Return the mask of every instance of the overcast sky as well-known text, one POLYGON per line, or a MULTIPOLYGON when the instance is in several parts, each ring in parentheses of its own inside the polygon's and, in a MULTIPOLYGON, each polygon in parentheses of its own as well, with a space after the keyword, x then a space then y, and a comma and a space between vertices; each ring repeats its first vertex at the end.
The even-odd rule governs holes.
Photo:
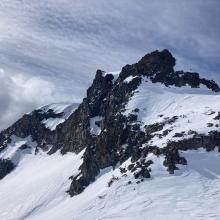
POLYGON ((110 0, 0 0, 0 6, 0 129, 5 128, 23 114, 39 106, 52 102, 79 102, 85 94, 86 89, 93 79, 95 72, 98 68, 108 71, 120 70, 126 63, 134 63, 145 54, 154 50, 168 48, 177 59, 177 69, 199 71, 203 74, 220 82, 220 42, 220 0, 110 0))

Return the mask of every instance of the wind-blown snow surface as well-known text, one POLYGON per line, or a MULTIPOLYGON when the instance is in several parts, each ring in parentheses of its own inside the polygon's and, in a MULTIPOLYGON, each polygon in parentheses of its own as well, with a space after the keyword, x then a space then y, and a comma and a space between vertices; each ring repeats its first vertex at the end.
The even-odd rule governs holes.
MULTIPOLYGON (((146 179, 142 182, 134 179, 133 174, 128 172, 128 176, 123 176, 118 167, 114 170, 110 167, 103 170, 94 183, 90 184, 82 194, 70 198, 66 192, 70 185, 69 176, 78 174, 78 169, 82 161, 83 150, 80 154, 69 153, 63 156, 58 152, 50 156, 45 153, 41 152, 36 155, 32 154, 26 154, 19 163, 17 168, 0 181, 0 220, 58 220, 62 219, 69 220, 86 220, 90 219, 99 220, 114 219, 121 220, 150 220, 154 219, 159 220, 192 220, 220 219, 220 159, 218 151, 207 152, 203 149, 180 152, 180 156, 187 158, 188 166, 181 165, 174 175, 169 174, 163 164, 164 156, 157 157, 150 153, 147 159, 151 159, 154 163, 150 166, 152 170, 150 179, 146 179), (108 183, 113 179, 115 179, 109 188, 108 183)), ((158 83, 153 84, 145 79, 128 103, 124 114, 138 114, 138 118, 144 125, 162 121, 167 117, 178 116, 177 120, 171 125, 166 125, 164 129, 173 129, 166 137, 153 139, 153 143, 161 147, 170 139, 174 139, 173 134, 177 132, 186 131, 185 137, 190 137, 186 132, 191 129, 199 132, 206 133, 213 129, 217 129, 218 120, 213 120, 220 108, 220 95, 205 88, 192 89, 188 87, 176 88, 168 88, 158 83), (209 122, 213 122, 213 127, 206 126, 209 122), (139 112, 132 111, 139 107, 139 112)), ((129 158, 121 167, 127 167, 130 162, 129 158)))
POLYGON ((188 165, 183 167, 173 175, 168 174, 162 164, 162 158, 157 158, 152 155, 148 157, 154 161, 152 168, 152 178, 138 184, 134 180, 131 176, 126 177, 122 177, 118 169, 112 171, 110 168, 103 171, 96 181, 92 184, 80 195, 71 198, 65 193, 70 183, 68 177, 72 174, 76 173, 81 162, 80 158, 83 152, 78 155, 73 154, 69 154, 62 156, 58 153, 49 157, 43 154, 37 156, 29 155, 22 161, 17 169, 0 181, 0 219, 5 220, 19 220, 23 219, 44 220, 58 220, 62 219, 69 220, 85 220, 92 219, 96 220, 113 219, 122 219, 126 220, 141 219, 165 219, 169 220, 190 219, 220 219, 220 203, 218 202, 220 198, 220 184, 219 155, 216 151, 207 153, 203 150, 198 151, 189 151, 183 153, 188 161, 188 165), (110 188, 107 183, 113 176, 121 178, 114 182, 110 188), (130 179, 132 184, 127 184, 130 179))
MULTIPOLYGON (((191 130, 201 133, 208 134, 209 131, 214 130, 218 130, 218 126, 220 126, 219 121, 214 119, 220 109, 220 94, 214 92, 203 86, 200 88, 191 88, 187 86, 178 88, 179 87, 167 87, 159 83, 152 83, 146 78, 142 79, 142 83, 135 92, 126 106, 126 110, 124 114, 128 115, 131 114, 138 114, 138 119, 142 124, 142 128, 143 130, 145 125, 153 124, 157 122, 163 122, 167 118, 171 118, 177 115, 177 119, 174 123, 166 125, 160 132, 156 132, 151 144, 160 147, 165 147, 168 140, 178 140, 182 138, 189 138, 190 134, 186 134, 191 130), (169 134, 161 139, 158 135, 162 134, 164 130, 169 130, 169 134), (180 133, 185 132, 184 137, 174 137, 175 133, 180 133), (136 108, 140 109, 138 113, 133 112, 136 108), (208 124, 210 123, 214 124, 211 126, 208 124)), ((130 78, 124 80, 127 84, 134 79, 130 78)))
POLYGON ((17 168, 0 182, 0 219, 28 219, 35 214, 51 208, 59 204, 60 202, 65 201, 68 196, 65 192, 68 188, 70 183, 69 176, 77 174, 78 168, 81 164, 82 160, 80 159, 83 153, 83 151, 77 155, 73 154, 69 154, 62 156, 58 153, 57 153, 49 157, 45 152, 38 155, 31 154, 26 156, 19 164, 17 168))
POLYGON ((41 110, 43 113, 47 113, 52 110, 54 114, 61 114, 61 116, 53 117, 48 118, 43 120, 42 122, 45 126, 46 127, 53 131, 54 130, 56 129, 57 125, 58 125, 64 122, 74 111, 77 108, 78 104, 76 103, 71 104, 69 103, 54 103, 40 108, 37 110, 41 110))

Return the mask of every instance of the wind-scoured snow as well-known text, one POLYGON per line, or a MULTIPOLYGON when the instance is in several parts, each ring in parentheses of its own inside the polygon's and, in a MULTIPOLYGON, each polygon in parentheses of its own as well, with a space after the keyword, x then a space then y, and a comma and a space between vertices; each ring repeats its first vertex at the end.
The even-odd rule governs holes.
POLYGON ((55 130, 57 126, 58 125, 64 122, 74 111, 77 108, 78 104, 74 103, 73 104, 65 103, 57 103, 49 105, 39 108, 45 113, 46 113, 50 110, 53 110, 54 113, 58 114, 62 113, 62 115, 61 117, 53 118, 52 117, 44 120, 42 122, 45 126, 51 130, 55 130))
MULTIPOLYGON (((73 154, 69 154, 62 156, 58 153, 49 157, 44 154, 34 157, 31 155, 27 156, 21 163, 18 168, 6 177, 0 183, 0 218, 4 220, 19 220, 23 219, 34 220, 44 219, 49 220, 89 220, 87 219, 103 220, 107 219, 126 220, 142 219, 173 220, 200 220, 211 219, 218 220, 220 217, 220 204, 217 202, 220 198, 219 179, 220 175, 219 166, 219 153, 216 151, 210 152, 200 149, 180 153, 185 156, 188 162, 188 166, 179 166, 180 170, 173 175, 168 174, 162 164, 164 158, 158 157, 152 154, 148 154, 148 159, 152 159, 155 163, 151 165, 152 169, 152 178, 139 183, 131 177, 133 175, 123 176, 118 169, 112 170, 111 168, 107 169, 80 195, 70 198, 65 192, 68 188, 70 182, 68 178, 74 171, 77 175, 78 168, 81 163, 80 157, 82 156, 83 152, 78 155, 73 154), (108 187, 108 183, 114 176, 119 178, 113 182, 112 187, 108 187)), ((125 166, 130 163, 128 161, 120 166, 125 166)))
POLYGON ((218 120, 214 120, 220 110, 220 93, 215 93, 205 87, 197 88, 192 88, 187 86, 178 88, 179 87, 167 87, 160 83, 153 83, 147 80, 147 78, 143 78, 141 84, 130 99, 125 108, 126 108, 125 115, 134 114, 138 114, 138 119, 142 124, 142 130, 146 124, 147 125, 163 122, 167 118, 178 117, 175 122, 164 126, 164 129, 155 134, 162 134, 164 130, 170 129, 169 134, 162 138, 160 138, 156 135, 152 140, 152 144, 161 147, 165 146, 168 140, 178 140, 182 137, 172 137, 177 133, 185 132, 185 137, 191 137, 187 133, 190 129, 199 133, 208 134, 209 131, 214 130, 218 130, 220 125, 218 120), (138 107, 139 112, 135 113, 134 110, 138 107), (209 123, 214 124, 209 127, 209 123))
MULTIPOLYGON (((64 155, 57 153, 50 156, 43 152, 36 155, 32 154, 27 154, 19 164, 17 168, 3 179, 0 182, 0 220, 14 220, 29 219, 36 214, 48 210, 65 201, 68 197, 66 192, 70 184, 69 176, 78 174, 78 169, 82 162, 81 158, 84 151, 78 154, 78 155, 71 153, 64 155)), ((38 219, 44 219, 43 217, 38 219)))

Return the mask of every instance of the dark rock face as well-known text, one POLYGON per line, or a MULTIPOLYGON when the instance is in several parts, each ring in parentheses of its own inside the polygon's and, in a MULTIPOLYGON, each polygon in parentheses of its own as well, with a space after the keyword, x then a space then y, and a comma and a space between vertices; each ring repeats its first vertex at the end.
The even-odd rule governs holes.
POLYGON ((159 51, 155 51, 151 53, 144 56, 136 65, 137 68, 139 73, 149 76, 155 76, 159 78, 163 75, 167 75, 170 73, 174 72, 173 68, 175 65, 176 60, 168 50, 164 50, 160 52, 159 51))
POLYGON ((41 121, 45 120, 43 119, 54 118, 59 118, 63 116, 63 115, 62 111, 61 113, 56 113, 51 109, 50 109, 46 112, 45 112, 40 109, 36 110, 31 114, 36 114, 38 115, 38 119, 41 121))
POLYGON ((50 153, 54 152, 58 149, 62 149, 61 151, 63 154, 67 152, 80 152, 83 148, 91 146, 94 142, 94 138, 92 136, 90 132, 90 118, 97 116, 104 116, 104 112, 100 109, 105 107, 105 99, 107 96, 113 85, 112 81, 114 77, 110 74, 104 75, 103 71, 97 70, 96 76, 91 87, 87 91, 87 97, 83 101, 76 111, 72 114, 66 122, 60 126, 57 127, 56 134, 56 143, 54 147, 50 153))
POLYGON ((160 52, 156 51, 151 53, 144 56, 137 64, 125 66, 122 70, 120 77, 124 79, 130 75, 134 76, 139 75, 146 76, 154 83, 158 82, 162 83, 167 86, 175 86, 179 87, 188 85, 194 88, 198 88, 201 84, 205 86, 215 92, 219 92, 220 90, 219 86, 212 80, 209 80, 199 77, 199 74, 194 72, 174 71, 174 68, 176 60, 168 50, 164 50, 160 52))
POLYGON ((215 120, 220 120, 220 113, 219 111, 217 115, 214 119, 215 120))
POLYGON ((75 177, 73 178, 69 191, 68 191, 71 196, 73 196, 82 192, 84 189, 86 187, 93 181, 95 180, 95 176, 97 176, 99 172, 99 168, 96 160, 94 156, 93 158, 94 152, 94 150, 89 147, 83 156, 84 161, 82 165, 80 167, 81 173, 75 177))
POLYGON ((0 179, 1 179, 3 178, 13 170, 15 166, 14 165, 10 160, 4 159, 0 159, 0 179))
POLYGON ((24 138, 31 135, 34 142, 35 141, 36 141, 40 147, 43 141, 48 143, 49 144, 53 144, 54 140, 53 136, 54 138, 53 132, 48 129, 43 125, 41 121, 44 119, 42 114, 37 111, 35 111, 31 113, 33 114, 27 114, 25 115, 15 123, 7 129, 2 132, 0 138, 0 151, 4 149, 10 141, 10 136, 12 135, 16 135, 17 137, 24 138))
POLYGON ((176 163, 177 164, 187 165, 187 162, 185 158, 184 157, 180 157, 179 155, 178 148, 174 147, 170 146, 172 147, 168 147, 164 149, 163 148, 163 152, 165 156, 165 159, 163 163, 165 167, 166 166, 167 167, 167 171, 171 174, 175 173, 174 172, 174 170, 179 169, 176 167, 176 163))
POLYGON ((183 139, 179 141, 172 141, 167 144, 168 147, 173 147, 180 150, 186 150, 193 149, 197 150, 199 148, 203 148, 207 150, 208 151, 215 150, 213 149, 217 146, 220 146, 220 132, 213 130, 208 133, 208 135, 201 134, 195 133, 192 138, 184 139, 183 139))
MULTIPOLYGON (((84 149, 83 162, 80 168, 80 173, 76 176, 71 177, 71 185, 68 191, 71 196, 79 194, 92 182, 102 169, 110 166, 115 167, 131 157, 131 164, 126 168, 121 169, 121 173, 132 172, 136 179, 150 178, 150 165, 154 162, 145 160, 148 154, 152 153, 157 156, 161 155, 165 156, 164 166, 167 167, 168 172, 173 173, 177 168, 176 164, 187 164, 187 161, 179 155, 179 150, 196 149, 203 147, 210 151, 216 146, 220 146, 219 141, 219 133, 215 131, 206 136, 198 134, 192 130, 193 139, 184 139, 177 142, 169 142, 166 147, 161 149, 156 146, 150 146, 150 140, 155 136, 155 132, 163 130, 164 126, 175 122, 178 118, 176 115, 171 118, 165 118, 163 122, 147 125, 144 131, 140 128, 141 124, 138 120, 137 114, 140 109, 135 109, 132 114, 124 115, 125 107, 130 98, 134 95, 135 91, 141 83, 143 79, 155 83, 161 83, 167 86, 175 86, 179 87, 188 85, 193 88, 197 88, 202 84, 214 92, 220 92, 220 87, 213 81, 201 78, 198 73, 185 72, 181 71, 174 71, 175 59, 167 49, 160 52, 156 51, 144 56, 138 63, 131 65, 126 65, 123 69, 116 80, 112 74, 107 74, 100 70, 97 70, 95 78, 91 86, 87 91, 87 95, 79 106, 71 116, 62 124, 58 125, 55 131, 51 131, 43 126, 41 121, 46 118, 62 116, 51 111, 46 113, 35 111, 30 115, 26 115, 12 126, 0 134, 0 151, 6 147, 9 141, 10 135, 14 134, 20 137, 26 137, 30 134, 42 149, 47 145, 54 145, 49 152, 50 155, 60 149, 62 154, 69 152, 73 152, 78 153, 84 149), (90 127, 91 118, 100 117, 100 121, 96 124, 100 129, 100 133, 96 135, 91 134, 90 127), (131 80, 125 81, 129 76, 131 80)), ((167 129, 158 138, 168 135, 171 130, 167 129)), ((177 134, 176 137, 183 137, 184 134, 177 134)), ((220 118, 216 116, 216 121, 220 118)))

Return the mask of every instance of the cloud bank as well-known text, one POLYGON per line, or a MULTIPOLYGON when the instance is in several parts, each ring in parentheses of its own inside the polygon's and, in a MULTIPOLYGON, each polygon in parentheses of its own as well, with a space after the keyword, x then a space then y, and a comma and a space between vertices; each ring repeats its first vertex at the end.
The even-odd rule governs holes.
POLYGON ((153 50, 167 48, 178 58, 177 68, 182 69, 197 71, 220 82, 219 70, 220 66, 219 56, 220 52, 220 18, 219 14, 220 2, 216 0, 209 1, 205 0, 183 1, 167 0, 59 0, 0 0, 0 67, 4 70, 1 74, 0 107, 1 114, 0 119, 0 129, 7 126, 22 114, 38 106, 49 102, 70 101, 79 101, 85 94, 86 89, 93 79, 96 69, 100 68, 107 71, 119 70, 124 64, 136 62, 143 55, 153 50))
POLYGON ((3 129, 6 124, 14 122, 17 118, 29 110, 31 110, 36 107, 36 103, 39 105, 44 104, 45 101, 49 103, 53 100, 55 95, 54 92, 55 89, 52 83, 41 79, 37 77, 25 77, 21 74, 7 74, 4 70, 0 69, 0 78, 1 86, 0 99, 2 104, 0 106, 1 117, 0 118, 0 129, 3 129))

